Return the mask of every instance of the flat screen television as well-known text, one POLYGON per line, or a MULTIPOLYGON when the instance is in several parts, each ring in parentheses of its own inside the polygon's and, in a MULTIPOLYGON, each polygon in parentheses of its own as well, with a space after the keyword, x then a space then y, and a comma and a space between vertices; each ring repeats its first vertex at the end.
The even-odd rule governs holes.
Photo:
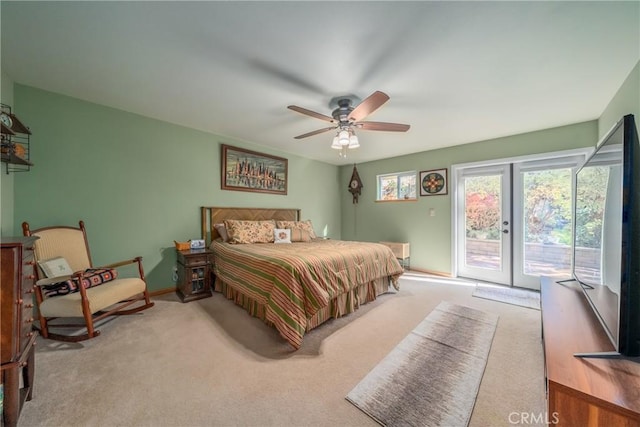
POLYGON ((634 358, 640 356, 640 144, 633 115, 626 115, 599 141, 594 152, 578 170, 576 176, 573 252, 573 277, 580 285, 585 296, 614 346, 615 351, 603 351, 594 348, 594 353, 575 354, 584 357, 623 357, 634 358))

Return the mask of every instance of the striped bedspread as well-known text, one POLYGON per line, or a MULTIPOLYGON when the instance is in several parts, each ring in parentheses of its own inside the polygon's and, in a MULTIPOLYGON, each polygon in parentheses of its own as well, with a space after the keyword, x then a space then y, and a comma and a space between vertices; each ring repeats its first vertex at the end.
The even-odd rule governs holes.
POLYGON ((266 318, 295 349, 299 348, 306 329, 307 320, 337 296, 350 291, 360 284, 367 283, 382 277, 389 277, 395 287, 403 269, 388 247, 375 243, 317 239, 310 243, 274 244, 230 244, 215 240, 211 247, 214 253, 214 270, 217 277, 236 290, 265 306, 266 318))

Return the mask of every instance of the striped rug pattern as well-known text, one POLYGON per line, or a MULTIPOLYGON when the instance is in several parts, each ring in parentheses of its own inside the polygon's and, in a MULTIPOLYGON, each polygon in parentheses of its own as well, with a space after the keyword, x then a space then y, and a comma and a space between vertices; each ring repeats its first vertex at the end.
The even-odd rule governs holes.
POLYGON ((471 416, 498 321, 497 315, 443 301, 370 372, 347 394, 346 399, 383 426, 467 426, 471 416))

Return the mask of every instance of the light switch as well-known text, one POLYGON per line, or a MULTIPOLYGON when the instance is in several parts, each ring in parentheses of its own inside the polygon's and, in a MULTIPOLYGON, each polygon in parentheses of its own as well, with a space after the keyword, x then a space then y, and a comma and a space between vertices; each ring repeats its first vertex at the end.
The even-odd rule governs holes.
POLYGON ((433 208, 429 208, 429 216, 431 217, 435 217, 436 215, 435 209, 433 208))

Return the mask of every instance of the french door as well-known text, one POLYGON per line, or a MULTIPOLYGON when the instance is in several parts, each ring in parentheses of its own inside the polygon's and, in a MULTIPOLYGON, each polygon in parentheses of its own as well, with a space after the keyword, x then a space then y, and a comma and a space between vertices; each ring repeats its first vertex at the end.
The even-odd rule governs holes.
POLYGON ((456 234, 455 251, 457 276, 524 288, 539 289, 539 276, 566 278, 571 275, 572 261, 571 252, 574 173, 585 155, 570 155, 551 159, 520 161, 489 166, 456 168, 455 175, 456 180, 455 211, 456 234))
POLYGON ((497 283, 511 285, 512 276, 511 265, 511 250, 512 242, 510 234, 511 224, 511 183, 510 164, 485 167, 464 169, 459 171, 456 190, 457 208, 458 239, 457 243, 458 275, 464 277, 497 283))

